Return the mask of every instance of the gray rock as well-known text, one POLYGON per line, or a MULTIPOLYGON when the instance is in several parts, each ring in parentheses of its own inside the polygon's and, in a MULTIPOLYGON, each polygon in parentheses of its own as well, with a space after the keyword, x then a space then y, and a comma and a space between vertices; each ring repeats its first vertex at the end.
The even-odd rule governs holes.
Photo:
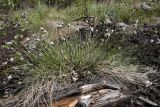
POLYGON ((62 21, 49 21, 46 23, 48 27, 53 28, 62 28, 64 26, 64 22, 62 21))
POLYGON ((89 23, 88 25, 86 22, 80 21, 75 21, 77 22, 72 22, 68 24, 69 29, 73 30, 74 31, 80 31, 82 29, 86 29, 86 30, 90 29, 89 23))
POLYGON ((143 2, 141 5, 141 9, 147 11, 148 11, 152 9, 151 6, 147 5, 146 2, 143 2))
POLYGON ((141 9, 147 11, 151 10, 152 9, 151 6, 147 5, 147 3, 145 2, 141 3, 136 3, 132 5, 132 8, 137 9, 141 9))
POLYGON ((112 21, 110 19, 106 19, 104 23, 107 24, 112 24, 112 21))

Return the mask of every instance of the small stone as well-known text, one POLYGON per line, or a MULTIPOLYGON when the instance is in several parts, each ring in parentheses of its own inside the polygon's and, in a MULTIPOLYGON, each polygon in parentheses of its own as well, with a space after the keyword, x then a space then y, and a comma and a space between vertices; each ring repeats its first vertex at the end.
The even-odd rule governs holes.
POLYGON ((143 2, 141 5, 141 9, 145 10, 146 11, 153 9, 150 7, 152 6, 147 5, 146 2, 143 2))
POLYGON ((107 19, 105 21, 106 24, 111 24, 112 23, 111 20, 107 19))

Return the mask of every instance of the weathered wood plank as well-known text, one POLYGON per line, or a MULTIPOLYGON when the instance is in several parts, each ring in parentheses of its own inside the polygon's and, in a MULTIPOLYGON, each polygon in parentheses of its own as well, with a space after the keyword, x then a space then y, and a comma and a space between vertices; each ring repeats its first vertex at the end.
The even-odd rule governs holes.
POLYGON ((67 89, 63 91, 60 92, 58 96, 59 98, 58 99, 71 96, 76 95, 78 95, 86 93, 93 91, 104 89, 105 89, 119 90, 119 88, 114 86, 110 84, 108 84, 105 82, 100 82, 100 83, 85 85, 78 88, 72 89, 67 89))

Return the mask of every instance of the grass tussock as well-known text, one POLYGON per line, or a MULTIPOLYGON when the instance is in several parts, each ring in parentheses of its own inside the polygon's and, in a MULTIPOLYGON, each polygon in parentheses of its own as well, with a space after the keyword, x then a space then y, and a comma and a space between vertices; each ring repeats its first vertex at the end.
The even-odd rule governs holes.
POLYGON ((44 42, 39 45, 37 50, 36 51, 36 52, 30 54, 27 62, 29 63, 26 65, 32 65, 30 66, 29 67, 29 71, 34 77, 39 78, 60 78, 65 77, 71 75, 73 73, 78 76, 79 79, 83 77, 85 74, 85 72, 89 72, 94 73, 94 71, 96 71, 98 63, 104 59, 106 53, 103 51, 102 50, 101 44, 97 43, 93 39, 89 38, 86 40, 81 40, 80 38, 74 37, 74 39, 67 40, 64 42, 56 42, 53 44, 52 42, 52 44, 44 42))

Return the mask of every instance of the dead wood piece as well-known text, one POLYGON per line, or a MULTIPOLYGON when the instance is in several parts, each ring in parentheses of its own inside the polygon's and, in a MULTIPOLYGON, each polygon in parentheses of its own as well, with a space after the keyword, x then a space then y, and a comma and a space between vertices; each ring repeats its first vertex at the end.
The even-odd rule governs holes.
POLYGON ((96 91, 91 92, 82 94, 81 95, 77 95, 75 96, 62 98, 62 99, 55 102, 53 102, 53 106, 50 107, 104 107, 109 104, 114 103, 114 104, 120 102, 118 101, 122 101, 122 100, 127 97, 121 93, 120 90, 119 90, 103 89, 102 90, 96 91))
POLYGON ((78 99, 77 99, 73 97, 74 98, 61 99, 63 100, 58 101, 53 103, 51 107, 75 107, 78 102, 78 99))
POLYGON ((79 107, 89 107, 89 106, 93 101, 93 100, 92 96, 93 98, 92 94, 87 94, 89 95, 83 95, 79 97, 79 103, 76 105, 79 107))
POLYGON ((100 101, 104 101, 110 99, 115 98, 120 96, 120 91, 118 90, 119 91, 115 90, 117 91, 111 91, 105 94, 99 99, 97 100, 100 101))
POLYGON ((121 91, 117 90, 109 90, 108 93, 105 94, 95 99, 94 104, 93 102, 92 106, 89 107, 105 107, 111 104, 112 103, 116 104, 117 103, 120 101, 122 101, 128 97, 126 96, 119 92, 121 91))
POLYGON ((70 96, 83 94, 88 92, 95 91, 103 89, 107 89, 118 90, 120 89, 112 85, 108 84, 105 82, 101 82, 96 84, 91 84, 82 86, 79 88, 71 89, 67 89, 59 93, 58 98, 59 99, 60 98, 69 97, 70 96))
POLYGON ((82 94, 87 92, 99 90, 103 89, 107 89, 118 90, 118 88, 113 86, 109 84, 101 83, 97 83, 99 84, 91 84, 83 86, 79 88, 80 93, 82 93, 82 94))
POLYGON ((79 103, 76 105, 79 107, 79 106, 82 107, 106 107, 106 105, 108 106, 109 104, 114 103, 114 104, 119 102, 122 101, 128 97, 126 96, 119 92, 121 91, 117 90, 113 90, 107 89, 102 91, 105 93, 101 94, 100 93, 99 91, 95 93, 94 92, 89 94, 90 95, 83 95, 79 97, 79 103))
POLYGON ((157 103, 153 102, 148 99, 145 98, 141 96, 139 97, 138 98, 138 99, 152 106, 159 107, 159 105, 157 103))

